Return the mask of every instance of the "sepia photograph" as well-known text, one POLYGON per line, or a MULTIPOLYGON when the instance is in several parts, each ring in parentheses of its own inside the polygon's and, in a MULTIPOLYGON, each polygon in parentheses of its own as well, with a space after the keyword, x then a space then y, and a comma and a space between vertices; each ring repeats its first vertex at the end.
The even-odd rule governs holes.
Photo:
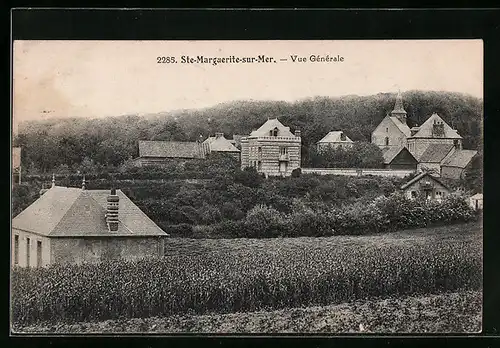
POLYGON ((272 40, 264 41, 14 40, 12 44, 12 85, 10 326, 12 334, 262 334, 461 334, 482 332, 483 277, 483 40, 272 40))

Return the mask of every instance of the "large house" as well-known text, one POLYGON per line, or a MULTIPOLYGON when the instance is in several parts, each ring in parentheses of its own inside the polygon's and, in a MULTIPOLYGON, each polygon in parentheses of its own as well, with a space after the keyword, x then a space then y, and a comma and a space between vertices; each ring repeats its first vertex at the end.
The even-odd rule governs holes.
POLYGON ((251 132, 249 136, 242 137, 241 142, 241 168, 254 167, 259 173, 263 173, 267 176, 289 176, 293 170, 301 167, 301 140, 300 131, 296 130, 294 135, 291 131, 289 127, 285 127, 277 118, 268 120, 259 128, 251 132))
POLYGON ((211 153, 215 153, 226 154, 231 156, 240 161, 240 150, 234 146, 232 142, 225 138, 223 133, 215 133, 215 136, 208 137, 202 144, 202 150, 205 157, 211 153))
POLYGON ((80 188, 58 187, 53 180, 52 187, 44 192, 37 200, 12 220, 12 265, 24 267, 41 267, 58 263, 72 263, 95 262, 120 259, 131 260, 149 257, 163 256, 163 239, 168 236, 120 190, 85 190, 85 184, 80 188))
POLYGON ((317 150, 320 151, 329 148, 348 148, 353 145, 353 141, 342 131, 330 131, 327 135, 317 142, 317 150))
POLYGON ((441 181, 438 176, 432 174, 428 172, 423 172, 416 176, 405 184, 401 186, 401 189, 404 193, 407 198, 414 199, 418 197, 422 197, 428 200, 435 200, 439 201, 448 195, 451 191, 446 184, 441 181))
POLYGON ((183 160, 204 158, 204 154, 202 146, 200 142, 162 141, 138 141, 139 149, 139 156, 135 161, 136 164, 140 166, 154 164, 158 164, 164 162, 169 159, 179 159, 183 160))

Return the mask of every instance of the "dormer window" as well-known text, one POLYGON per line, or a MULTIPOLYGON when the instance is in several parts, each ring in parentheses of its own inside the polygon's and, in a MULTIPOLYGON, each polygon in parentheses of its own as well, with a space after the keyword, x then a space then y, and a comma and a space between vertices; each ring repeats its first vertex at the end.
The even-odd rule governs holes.
POLYGON ((344 133, 341 133, 340 135, 341 141, 346 141, 346 137, 344 133))
POLYGON ((274 129, 270 131, 270 135, 275 137, 278 136, 278 129, 276 126, 274 129))

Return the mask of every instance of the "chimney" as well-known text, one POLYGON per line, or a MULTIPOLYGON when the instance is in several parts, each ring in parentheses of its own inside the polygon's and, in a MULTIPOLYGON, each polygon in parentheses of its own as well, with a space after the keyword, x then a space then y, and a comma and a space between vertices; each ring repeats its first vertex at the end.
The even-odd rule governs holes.
POLYGON ((215 133, 215 137, 218 138, 219 138, 223 137, 224 133, 223 133, 217 132, 219 133, 215 133))
POLYGON ((106 220, 108 227, 109 231, 116 231, 118 230, 119 212, 119 198, 116 192, 116 189, 113 188, 107 198, 107 205, 106 220))
POLYGON ((55 187, 55 176, 53 173, 52 179, 52 183, 51 187, 55 187))
POLYGON ((301 131, 298 129, 296 129, 295 132, 295 136, 297 137, 301 137, 301 131))
POLYGON ((82 190, 85 190, 86 188, 86 186, 85 175, 83 176, 82 185, 82 190))

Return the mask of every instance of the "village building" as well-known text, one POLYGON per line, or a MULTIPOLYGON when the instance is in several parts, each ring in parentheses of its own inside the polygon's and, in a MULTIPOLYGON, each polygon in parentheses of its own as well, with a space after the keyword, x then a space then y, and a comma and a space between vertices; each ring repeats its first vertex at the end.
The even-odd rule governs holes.
POLYGON ((458 150, 462 150, 462 137, 444 121, 442 119, 438 114, 434 113, 419 127, 414 127, 411 135, 407 140, 407 145, 409 150, 419 161, 422 154, 431 146, 438 144, 445 144, 454 146, 458 150))
POLYGON ((442 182, 439 177, 428 172, 424 172, 419 174, 405 184, 401 186, 401 189, 404 193, 407 198, 411 199, 415 199, 419 197, 422 197, 428 200, 434 200, 441 201, 445 197, 451 192, 447 185, 442 182))
POLYGON ((444 159, 441 165, 441 176, 444 178, 456 179, 460 179, 464 178, 465 173, 471 166, 478 152, 474 150, 455 150, 451 155, 444 159))
POLYGON ((332 148, 349 148, 353 146, 353 141, 342 131, 330 131, 327 135, 317 142, 317 148, 318 152, 319 152, 325 149, 332 148))
POLYGON ((202 143, 202 147, 203 155, 206 156, 212 153, 218 153, 228 155, 233 157, 239 161, 240 159, 240 150, 233 145, 230 140, 226 139, 223 133, 215 133, 215 136, 209 137, 202 143))
POLYGON ((482 210, 483 208, 483 194, 481 193, 477 193, 469 198, 469 203, 472 209, 473 208, 475 210, 482 210))
POLYGON ((428 146, 426 150, 421 154, 417 168, 418 171, 430 171, 434 173, 439 176, 441 172, 441 164, 444 160, 452 155, 454 151, 454 147, 453 144, 435 144, 431 146, 428 146))
POLYGON ((16 184, 21 184, 21 148, 19 147, 13 147, 12 150, 12 181, 13 185, 16 184))
POLYGON ((170 159, 175 159, 186 160, 204 158, 204 154, 202 146, 200 142, 190 142, 168 141, 138 141, 139 151, 139 157, 135 159, 136 165, 140 166, 156 164, 160 164, 170 159))
POLYGON ((241 140, 243 136, 244 135, 233 134, 233 139, 230 140, 230 141, 233 145, 234 146, 240 150, 241 150, 241 140))
POLYGON ((53 264, 67 263, 76 264, 109 260, 135 260, 143 258, 162 256, 164 239, 167 235, 120 190, 86 190, 84 181, 82 188, 59 187, 53 182, 52 187, 44 192, 42 196, 12 220, 12 265, 23 267, 42 267, 53 264))
POLYGON ((401 170, 417 170, 418 161, 415 158, 409 151, 406 147, 402 146, 390 146, 382 148, 382 152, 384 161, 384 168, 388 169, 401 170))
POLYGON ((263 173, 267 176, 290 176, 293 170, 301 167, 301 140, 300 131, 296 130, 294 134, 276 118, 267 120, 261 127, 241 139, 241 168, 254 167, 259 173, 263 173))

